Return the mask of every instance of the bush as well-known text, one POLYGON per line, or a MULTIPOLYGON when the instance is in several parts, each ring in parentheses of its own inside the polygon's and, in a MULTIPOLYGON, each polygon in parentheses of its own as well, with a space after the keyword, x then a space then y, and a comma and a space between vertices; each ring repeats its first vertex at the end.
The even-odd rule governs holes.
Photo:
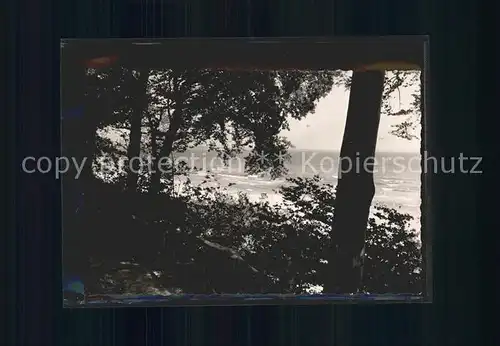
MULTIPOLYGON (((95 261, 107 264, 98 271, 89 267, 87 271, 95 273, 86 277, 98 282, 91 286, 93 290, 103 290, 102 279, 106 276, 106 291, 114 290, 108 286, 112 283, 122 292, 132 284, 123 282, 124 276, 118 277, 116 269, 119 263, 128 261, 134 264, 126 270, 133 271, 140 265, 142 274, 136 276, 144 277, 144 272, 160 272, 159 279, 149 280, 149 284, 178 292, 199 293, 304 293, 322 285, 328 272, 325 259, 331 245, 330 234, 334 220, 335 192, 333 185, 323 184, 319 177, 307 178, 290 178, 278 192, 283 196, 283 202, 278 205, 270 205, 265 198, 256 202, 250 201, 246 195, 231 196, 225 189, 218 187, 194 186, 188 181, 181 195, 174 198, 147 195, 143 193, 126 194, 116 189, 95 189, 94 194, 99 202, 86 209, 85 220, 94 220, 90 229, 84 230, 82 224, 74 230, 85 237, 86 255, 95 261)), ((361 290, 372 293, 420 293, 422 282, 420 269, 421 257, 416 231, 408 228, 411 216, 383 206, 377 206, 367 225, 363 286, 361 290)))

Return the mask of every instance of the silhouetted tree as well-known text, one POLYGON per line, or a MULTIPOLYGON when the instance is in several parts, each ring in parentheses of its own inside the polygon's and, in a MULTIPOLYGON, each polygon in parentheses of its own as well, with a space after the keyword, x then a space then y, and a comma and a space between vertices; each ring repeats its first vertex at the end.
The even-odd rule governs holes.
MULTIPOLYGON (((173 175, 162 177, 158 171, 150 176, 126 172, 113 181, 94 176, 78 182, 65 182, 65 252, 70 252, 65 258, 66 271, 82 273, 90 292, 104 291, 103 280, 109 285, 127 270, 141 276, 150 275, 154 284, 184 292, 206 293, 305 292, 310 286, 324 285, 332 274, 328 269, 328 252, 332 245, 332 231, 335 203, 333 186, 321 184, 319 178, 290 180, 281 190, 284 205, 273 206, 266 202, 250 202, 244 194, 235 199, 222 190, 187 184, 184 195, 159 194, 164 188, 161 177, 172 183, 173 175), (82 190, 86 202, 79 202, 82 190)), ((339 77, 339 72, 235 72, 202 70, 176 71, 135 71, 117 67, 101 71, 87 71, 87 88, 84 92, 85 115, 79 120, 64 119, 66 155, 93 158, 101 153, 131 158, 146 150, 154 160, 204 144, 224 158, 232 157, 249 148, 250 153, 246 160, 246 170, 251 173, 268 170, 273 178, 285 172, 284 160, 258 160, 262 152, 270 156, 286 152, 291 144, 278 134, 288 127, 288 118, 301 119, 314 110, 316 101, 326 95, 339 77), (97 132, 106 129, 125 130, 125 149, 97 132)), ((382 226, 369 220, 367 234, 367 257, 361 289, 374 293, 406 290, 419 291, 418 249, 406 224, 408 217, 382 208, 379 218, 387 216, 382 226), (399 249, 406 255, 397 257, 399 249)))

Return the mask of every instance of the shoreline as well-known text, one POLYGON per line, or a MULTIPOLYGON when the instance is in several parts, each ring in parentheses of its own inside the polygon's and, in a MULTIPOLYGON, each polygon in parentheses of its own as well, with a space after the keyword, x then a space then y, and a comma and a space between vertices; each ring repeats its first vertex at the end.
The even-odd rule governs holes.
MULTIPOLYGON (((242 188, 237 186, 247 183, 238 182, 234 183, 227 179, 223 181, 217 180, 207 181, 207 187, 219 187, 223 189, 227 189, 226 193, 230 196, 236 199, 240 193, 246 194, 250 201, 255 203, 262 200, 262 194, 266 194, 266 200, 272 205, 277 205, 284 201, 282 197, 279 193, 273 191, 283 184, 284 180, 278 180, 279 186, 273 186, 269 192, 269 185, 274 185, 273 181, 261 180, 258 179, 250 180, 256 184, 249 184, 247 188, 242 188), (229 183, 234 185, 228 187, 229 183)), ((420 209, 420 201, 411 201, 416 204, 405 204, 383 199, 381 196, 391 197, 386 194, 381 195, 376 192, 370 209, 370 216, 373 216, 373 210, 375 206, 379 204, 399 211, 410 215, 414 218, 410 223, 410 227, 415 229, 420 234, 421 226, 420 220, 421 216, 420 209)), ((185 183, 181 177, 176 177, 174 184, 175 193, 183 196, 182 189, 185 183)), ((191 182, 195 187, 201 184, 196 182, 196 180, 204 181, 203 177, 197 172, 189 176, 191 182), (197 176, 199 179, 192 179, 197 176)), ((213 173, 217 177, 221 173, 213 173)), ((222 172, 222 176, 227 175, 222 172)), ((241 178, 242 176, 233 176, 241 178)), ((324 182, 332 184, 327 181, 324 182)))

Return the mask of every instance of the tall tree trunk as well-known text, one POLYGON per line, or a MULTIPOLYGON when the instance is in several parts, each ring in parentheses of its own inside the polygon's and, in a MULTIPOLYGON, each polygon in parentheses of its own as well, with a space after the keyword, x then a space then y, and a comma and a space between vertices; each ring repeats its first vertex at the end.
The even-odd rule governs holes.
POLYGON ((150 124, 150 134, 151 138, 150 139, 152 166, 153 167, 157 167, 158 157, 158 142, 159 132, 157 128, 150 124))
MULTIPOLYGON (((84 115, 79 113, 83 113, 84 83, 85 85, 85 69, 72 61, 63 61, 61 65, 61 110, 62 114, 61 131, 61 143, 62 155, 68 157, 73 157, 77 160, 81 159, 83 156, 79 147, 81 148, 81 141, 77 136, 79 135, 76 117, 84 115)), ((69 222, 78 207, 80 192, 76 183, 73 178, 76 173, 73 166, 62 178, 62 188, 63 230, 64 234, 63 241, 63 271, 64 275, 72 275, 81 270, 82 265, 81 254, 74 254, 79 250, 78 245, 80 241, 76 232, 69 232, 74 229, 74 222, 69 222), (74 247, 76 251, 72 251, 74 247)))
MULTIPOLYGON (((157 157, 155 161, 157 162, 163 158, 169 158, 173 150, 173 145, 176 139, 179 130, 182 123, 182 116, 181 112, 177 110, 173 112, 172 121, 167 132, 165 136, 157 157)), ((154 194, 158 194, 162 189, 161 180, 161 171, 159 167, 155 167, 151 177, 150 187, 149 189, 150 193, 154 194)))
POLYGON ((85 199, 91 192, 88 188, 93 180, 92 165, 96 147, 95 138, 99 120, 98 104, 94 98, 85 94, 86 78, 86 69, 77 61, 63 61, 61 67, 61 102, 62 108, 61 139, 62 155, 79 163, 84 162, 80 176, 77 176, 76 165, 70 164, 68 172, 62 177, 63 215, 63 269, 64 275, 77 275, 86 284, 93 281, 90 269, 88 250, 90 246, 85 235, 87 229, 88 219, 81 215, 85 199))
MULTIPOLYGON (((173 150, 173 145, 177 137, 178 132, 184 122, 182 110, 184 105, 184 97, 179 90, 178 80, 174 81, 174 95, 173 99, 174 109, 170 117, 169 128, 165 134, 163 142, 156 158, 156 162, 165 160, 162 158, 169 158, 173 150)), ((161 179, 162 173, 159 167, 155 166, 151 178, 149 190, 150 194, 158 194, 162 189, 161 179)))
POLYGON ((130 164, 128 168, 126 186, 128 191, 137 191, 138 177, 139 176, 140 162, 136 160, 129 161, 140 156, 142 129, 142 116, 148 104, 147 95, 147 86, 149 75, 149 70, 145 69, 137 71, 139 74, 138 79, 133 81, 134 85, 132 89, 133 94, 131 96, 133 97, 132 110, 130 121, 130 129, 129 144, 127 150, 127 157, 130 164))
POLYGON ((360 287, 362 276, 362 268, 365 240, 365 236, 371 203, 375 192, 372 167, 364 164, 365 160, 374 158, 380 115, 380 111, 384 80, 384 73, 380 71, 353 72, 346 126, 340 155, 341 159, 339 167, 339 180, 337 188, 334 223, 332 233, 332 253, 329 259, 327 280, 324 287, 324 293, 356 293, 360 287))
MULTIPOLYGON (((158 128, 159 124, 154 124, 150 118, 149 124, 150 130, 150 134, 151 158, 152 162, 153 172, 151 172, 151 182, 157 178, 153 178, 158 167, 159 154, 158 143, 161 137, 161 133, 158 128)), ((150 182, 149 191, 151 191, 151 186, 152 184, 150 182)))

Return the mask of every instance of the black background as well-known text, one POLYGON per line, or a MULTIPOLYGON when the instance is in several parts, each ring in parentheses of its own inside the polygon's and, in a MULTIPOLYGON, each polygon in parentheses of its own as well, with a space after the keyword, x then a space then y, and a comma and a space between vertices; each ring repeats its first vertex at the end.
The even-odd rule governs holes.
POLYGON ((479 245, 487 224, 484 217, 491 211, 491 204, 479 192, 481 176, 440 176, 432 191, 434 206, 439 212, 434 225, 438 230, 434 235, 434 303, 423 305, 242 307, 101 309, 97 310, 61 310, 61 249, 60 190, 52 175, 21 175, 19 162, 23 156, 58 156, 59 152, 59 43, 60 37, 96 38, 119 37, 199 37, 373 35, 429 34, 431 63, 431 118, 433 132, 429 136, 436 154, 451 158, 461 152, 469 156, 482 156, 487 143, 482 131, 491 125, 486 119, 490 113, 480 109, 489 96, 478 80, 490 65, 480 64, 477 43, 482 32, 477 28, 479 3, 472 0, 452 1, 377 1, 353 0, 331 1, 235 0, 139 1, 124 0, 112 2, 108 0, 62 1, 19 0, 8 4, 6 26, 10 39, 6 41, 2 54, 8 55, 5 112, 9 121, 3 128, 8 162, 6 183, 7 215, 1 229, 6 229, 4 282, 6 286, 7 325, 0 332, 7 345, 237 345, 486 345, 482 332, 485 325, 480 305, 495 288, 483 292, 481 270, 484 266, 479 245))

